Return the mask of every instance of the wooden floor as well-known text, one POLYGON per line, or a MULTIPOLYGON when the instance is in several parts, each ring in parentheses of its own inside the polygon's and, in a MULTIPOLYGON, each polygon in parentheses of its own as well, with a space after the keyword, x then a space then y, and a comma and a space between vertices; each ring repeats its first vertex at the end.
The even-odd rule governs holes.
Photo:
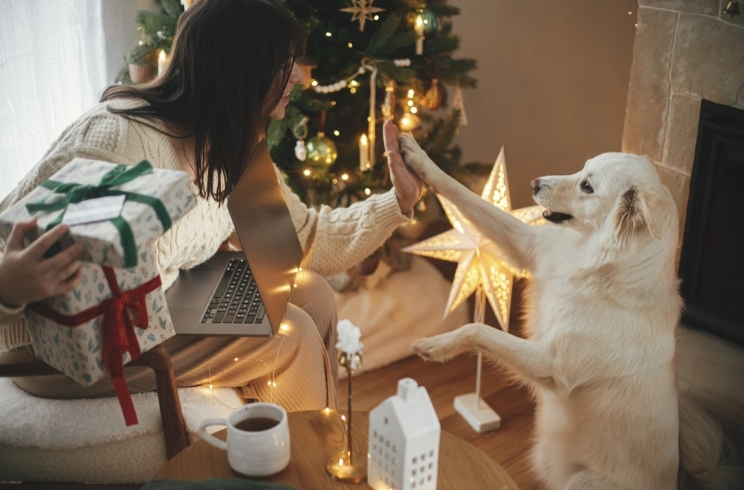
MULTIPOLYGON (((510 381, 505 371, 483 366, 482 396, 502 417, 502 428, 486 434, 477 434, 453 408, 453 399, 457 395, 474 391, 475 381, 476 357, 462 355, 444 364, 426 362, 417 357, 410 357, 384 368, 361 374, 353 378, 353 409, 358 410, 370 410, 382 401, 396 392, 398 379, 410 377, 426 388, 431 398, 443 429, 469 442, 492 458, 506 470, 521 490, 543 490, 529 470, 529 453, 534 415, 534 405, 526 389, 510 381)), ((346 380, 342 380, 339 391, 342 409, 346 407, 348 386, 346 380)))

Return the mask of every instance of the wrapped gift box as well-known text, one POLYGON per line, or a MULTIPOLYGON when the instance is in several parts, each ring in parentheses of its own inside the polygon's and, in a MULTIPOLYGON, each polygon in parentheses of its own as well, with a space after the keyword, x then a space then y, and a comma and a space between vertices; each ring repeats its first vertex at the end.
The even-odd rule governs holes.
POLYGON ((70 231, 50 251, 51 255, 77 242, 85 245, 86 251, 80 260, 118 268, 137 266, 139 250, 144 250, 176 221, 197 204, 187 173, 178 171, 155 169, 145 160, 133 166, 76 158, 0 215, 0 236, 7 239, 14 223, 37 217, 37 229, 27 234, 28 244, 59 222, 70 223, 70 231))
POLYGON ((137 423, 128 389, 123 377, 123 365, 175 335, 152 250, 139 252, 139 264, 136 268, 116 269, 89 263, 83 263, 83 276, 80 285, 70 293, 28 305, 25 311, 27 325, 37 357, 83 385, 88 386, 103 378, 108 371, 111 376, 128 425, 137 423))

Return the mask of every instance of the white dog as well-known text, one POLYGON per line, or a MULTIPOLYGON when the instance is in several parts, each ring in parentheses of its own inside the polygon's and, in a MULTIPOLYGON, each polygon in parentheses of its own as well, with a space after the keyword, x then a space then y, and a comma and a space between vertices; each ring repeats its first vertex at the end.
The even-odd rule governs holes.
POLYGON ((468 324, 452 332, 415 342, 411 348, 425 359, 440 362, 466 351, 481 350, 486 357, 505 366, 531 388, 537 400, 536 441, 533 452, 533 469, 548 489, 676 490, 680 453, 680 421, 674 364, 675 330, 682 306, 674 267, 678 236, 678 219, 675 203, 650 162, 633 154, 606 153, 589 160, 582 171, 572 175, 543 177, 532 181, 533 198, 547 209, 543 216, 558 226, 531 227, 486 202, 440 170, 408 134, 400 136, 401 151, 407 165, 422 177, 434 190, 447 198, 483 233, 506 252, 516 268, 529 270, 532 276, 526 311, 529 341, 481 324, 468 324))

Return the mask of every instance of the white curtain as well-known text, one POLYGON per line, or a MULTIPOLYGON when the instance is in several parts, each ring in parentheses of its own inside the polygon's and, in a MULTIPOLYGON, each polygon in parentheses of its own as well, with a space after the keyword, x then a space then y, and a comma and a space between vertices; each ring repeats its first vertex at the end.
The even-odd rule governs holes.
POLYGON ((106 85, 106 63, 105 42, 100 0, 0 0, 0 96, 0 199, 4 198, 39 160, 67 125, 96 103, 106 85))

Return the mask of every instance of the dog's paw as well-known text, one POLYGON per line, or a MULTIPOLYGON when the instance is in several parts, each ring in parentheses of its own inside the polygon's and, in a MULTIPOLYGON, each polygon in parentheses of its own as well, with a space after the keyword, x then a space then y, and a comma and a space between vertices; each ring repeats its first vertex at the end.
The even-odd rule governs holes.
POLYGON ((451 345, 443 335, 439 335, 434 337, 417 340, 411 344, 411 349, 422 358, 427 361, 444 362, 453 356, 451 345))
POLYGON ((419 145, 411 134, 403 133, 399 137, 399 141, 402 155, 406 165, 427 181, 432 169, 437 167, 419 145))

